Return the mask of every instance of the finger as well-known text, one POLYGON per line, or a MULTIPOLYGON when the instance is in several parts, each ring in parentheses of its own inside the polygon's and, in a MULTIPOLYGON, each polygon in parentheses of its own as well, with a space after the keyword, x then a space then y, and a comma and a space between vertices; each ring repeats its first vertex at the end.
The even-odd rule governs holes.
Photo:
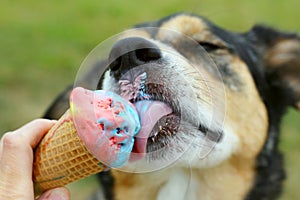
POLYGON ((57 188, 49 190, 42 194, 40 198, 37 200, 69 200, 70 198, 70 194, 69 190, 63 187, 59 188, 57 188))
POLYGON ((0 155, 1 155, 3 147, 3 141, 7 141, 9 143, 13 142, 11 143, 14 145, 19 145, 18 142, 22 142, 22 143, 27 145, 28 144, 33 148, 38 144, 41 139, 56 122, 55 120, 39 119, 37 119, 32 121, 18 129, 12 132, 5 133, 0 142, 0 155))
POLYGON ((22 137, 24 143, 29 144, 33 148, 37 145, 42 138, 49 130, 55 123, 57 121, 52 120, 42 119, 37 119, 32 121, 20 128, 13 132, 11 133, 15 134, 16 137, 22 137))

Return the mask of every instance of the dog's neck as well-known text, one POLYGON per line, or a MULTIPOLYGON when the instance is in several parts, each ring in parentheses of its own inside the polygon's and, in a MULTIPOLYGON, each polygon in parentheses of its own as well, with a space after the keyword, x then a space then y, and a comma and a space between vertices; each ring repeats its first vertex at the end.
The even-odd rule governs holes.
POLYGON ((233 158, 214 168, 204 169, 198 169, 174 167, 152 173, 132 175, 133 174, 127 174, 120 172, 113 172, 118 174, 118 180, 116 180, 115 190, 116 199, 122 200, 123 199, 152 199, 163 200, 167 199, 180 200, 205 200, 212 199, 237 200, 244 199, 251 187, 254 179, 255 174, 252 172, 255 162, 254 160, 250 166, 248 161, 243 161, 233 158))

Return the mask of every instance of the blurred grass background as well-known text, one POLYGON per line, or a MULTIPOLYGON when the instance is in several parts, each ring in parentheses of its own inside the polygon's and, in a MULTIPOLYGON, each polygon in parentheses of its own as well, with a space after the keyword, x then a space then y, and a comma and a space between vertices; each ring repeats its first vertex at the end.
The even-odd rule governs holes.
MULTIPOLYGON (((234 31, 247 31, 255 23, 259 22, 285 30, 299 32, 300 4, 299 0, 210 0, 161 0, 143 1, 133 0, 129 1, 119 0, 106 1, 102 0, 75 0, 47 1, 29 0, 25 1, 17 0, 2 0, 0 8, 0 127, 0 133, 12 130, 33 119, 42 116, 44 111, 54 98, 67 84, 72 83, 81 63, 87 54, 99 43, 107 38, 124 30, 137 23, 154 20, 173 13, 183 11, 193 12, 207 17, 221 26, 234 31)), ((300 179, 300 122, 300 113, 290 110, 288 114, 284 119, 282 130, 283 131, 281 147, 286 155, 286 162, 288 173, 288 179, 285 184, 285 192, 281 200, 300 199, 300 192, 298 183, 300 179)), ((86 179, 69 185, 74 200, 83 199, 91 192, 98 187, 94 177, 86 179)))

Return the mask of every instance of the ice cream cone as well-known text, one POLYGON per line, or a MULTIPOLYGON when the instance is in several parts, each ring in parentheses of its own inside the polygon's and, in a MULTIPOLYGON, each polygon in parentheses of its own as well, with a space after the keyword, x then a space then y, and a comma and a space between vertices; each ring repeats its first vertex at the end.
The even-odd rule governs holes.
POLYGON ((139 118, 134 106, 120 96, 111 92, 98 90, 93 91, 82 88, 74 88, 70 96, 70 108, 49 131, 42 140, 35 150, 33 169, 33 178, 36 195, 50 188, 60 187, 72 182, 100 172, 107 168, 106 166, 113 167, 120 167, 126 164, 130 157, 134 142, 134 137, 138 132, 140 128, 139 118))
POLYGON ((33 179, 36 194, 39 194, 45 190, 66 185, 67 184, 100 172, 104 170, 105 166, 89 152, 78 135, 69 111, 69 109, 50 130, 42 140, 35 151, 35 158, 33 168, 33 179))

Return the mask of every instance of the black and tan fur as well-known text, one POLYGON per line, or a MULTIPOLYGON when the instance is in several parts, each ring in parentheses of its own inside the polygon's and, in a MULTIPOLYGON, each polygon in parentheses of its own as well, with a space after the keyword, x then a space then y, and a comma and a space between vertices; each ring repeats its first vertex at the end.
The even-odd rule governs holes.
MULTIPOLYGON (((289 105, 300 110, 300 39, 297 35, 278 31, 261 25, 255 26, 247 33, 236 33, 225 30, 215 25, 206 19, 195 15, 179 13, 154 22, 146 23, 136 26, 136 30, 130 31, 123 36, 122 40, 140 38, 152 44, 159 50, 166 49, 182 56, 183 63, 172 66, 172 55, 161 55, 157 57, 144 59, 142 63, 147 65, 145 69, 149 75, 149 79, 154 81, 155 77, 163 79, 170 89, 173 100, 182 104, 182 114, 194 116, 185 118, 186 123, 178 133, 170 139, 171 146, 185 146, 180 140, 201 142, 204 137, 208 137, 215 145, 214 149, 203 159, 197 159, 193 154, 200 148, 198 144, 190 143, 191 147, 177 162, 165 168, 153 172, 138 174, 121 172, 117 170, 99 174, 103 195, 108 200, 144 200, 162 199, 233 200, 245 199, 250 200, 266 200, 277 199, 281 193, 283 181, 285 177, 283 157, 278 148, 280 121, 289 105), (185 91, 185 81, 192 86, 192 93, 200 97, 193 103, 195 111, 205 115, 210 113, 203 113, 207 105, 203 105, 209 97, 204 96, 209 89, 214 99, 223 98, 219 103, 225 102, 224 107, 220 106, 220 113, 224 115, 222 123, 217 122, 210 127, 202 119, 198 119, 201 115, 188 109, 190 105, 185 98, 180 97, 181 93, 185 91), (169 35, 165 29, 170 29, 181 33, 193 39, 198 44, 188 44, 176 35, 169 35), (197 65, 211 84, 208 89, 201 81, 201 77, 194 72, 190 65, 197 65), (209 68, 210 62, 202 58, 203 48, 218 68, 218 73, 209 68), (175 68, 179 66, 183 68, 181 72, 184 79, 176 78, 172 71, 171 66, 175 68), (217 141, 213 136, 217 132, 220 137, 217 141), (144 27, 157 27, 157 29, 144 29, 144 27), (167 74, 174 77, 168 79, 167 74)), ((137 70, 139 66, 128 58, 126 66, 119 65, 116 69, 108 69, 105 76, 101 77, 96 68, 85 76, 82 81, 86 86, 92 85, 101 80, 97 87, 118 92, 119 88, 117 82, 125 66, 137 70)), ((57 118, 67 107, 67 98, 70 87, 61 95, 47 112, 46 117, 57 118)), ((174 147, 173 151, 163 151, 164 158, 178 150, 174 147)), ((143 164, 157 160, 161 158, 147 158, 143 164)), ((187 99, 191 93, 186 92, 187 99)), ((151 144, 154 149, 156 144, 151 144)))

